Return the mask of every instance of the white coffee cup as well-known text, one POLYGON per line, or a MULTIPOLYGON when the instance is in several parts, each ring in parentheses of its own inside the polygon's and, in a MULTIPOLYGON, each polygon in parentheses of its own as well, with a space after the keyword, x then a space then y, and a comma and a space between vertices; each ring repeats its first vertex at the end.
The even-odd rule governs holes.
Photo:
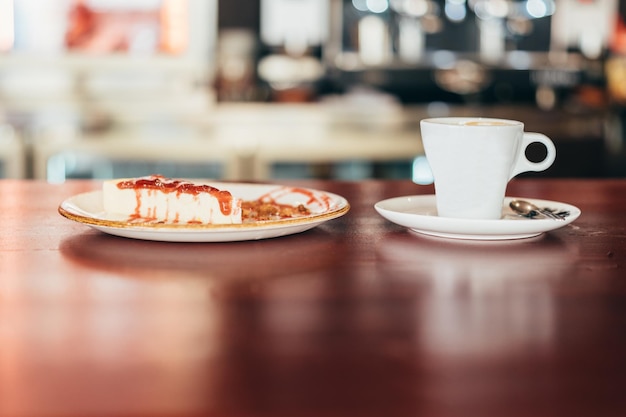
POLYGON ((507 185, 510 179, 523 172, 545 170, 551 166, 556 156, 556 150, 552 141, 544 134, 524 132, 524 124, 520 121, 490 118, 466 117, 443 117, 426 119, 420 122, 422 139, 424 150, 434 178, 437 210, 438 216, 471 219, 500 219, 507 185), (526 155, 526 149, 531 143, 542 143, 547 151, 545 158, 539 162, 530 161, 526 155))

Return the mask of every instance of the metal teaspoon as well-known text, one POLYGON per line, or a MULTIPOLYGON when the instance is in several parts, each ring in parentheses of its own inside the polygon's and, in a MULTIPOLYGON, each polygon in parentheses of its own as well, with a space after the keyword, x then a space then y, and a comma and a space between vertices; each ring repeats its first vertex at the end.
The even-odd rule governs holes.
POLYGON ((540 208, 534 204, 527 201, 521 200, 512 200, 509 205, 514 211, 523 216, 532 218, 535 215, 540 214, 546 217, 556 220, 564 220, 564 217, 549 210, 540 208))

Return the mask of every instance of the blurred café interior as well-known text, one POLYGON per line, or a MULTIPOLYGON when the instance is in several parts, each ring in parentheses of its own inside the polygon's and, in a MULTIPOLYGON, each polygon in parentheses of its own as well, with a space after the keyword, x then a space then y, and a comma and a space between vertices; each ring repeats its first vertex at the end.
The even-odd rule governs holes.
POLYGON ((0 0, 0 178, 35 178, 57 183, 73 178, 104 178, 161 174, 166 176, 261 181, 285 178, 332 178, 336 179, 407 178, 426 183, 431 180, 420 142, 419 121, 425 117, 463 115, 503 117, 524 121, 527 130, 545 133, 555 141, 558 153, 556 162, 542 177, 626 177, 626 2, 615 0, 19 0, 0 0))

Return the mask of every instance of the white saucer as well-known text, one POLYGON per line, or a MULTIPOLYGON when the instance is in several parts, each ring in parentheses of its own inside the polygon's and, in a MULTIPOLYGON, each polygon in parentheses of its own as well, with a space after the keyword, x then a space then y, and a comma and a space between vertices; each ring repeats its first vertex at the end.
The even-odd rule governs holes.
POLYGON ((446 238, 481 240, 503 240, 529 238, 566 226, 578 218, 582 212, 579 208, 562 202, 524 198, 519 198, 531 202, 540 207, 545 207, 558 211, 566 211, 570 213, 563 221, 550 219, 528 218, 516 215, 508 206, 510 201, 517 197, 506 197, 503 206, 503 218, 496 220, 481 220, 437 217, 435 195, 416 195, 399 197, 384 200, 375 204, 376 211, 382 216, 390 221, 419 233, 446 238))

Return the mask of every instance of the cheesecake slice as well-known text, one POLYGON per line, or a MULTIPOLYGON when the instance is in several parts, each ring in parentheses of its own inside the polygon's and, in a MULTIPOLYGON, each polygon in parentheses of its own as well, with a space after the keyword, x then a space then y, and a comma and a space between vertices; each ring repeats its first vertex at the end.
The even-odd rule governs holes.
POLYGON ((190 181, 171 179, 156 175, 146 177, 103 181, 103 207, 105 212, 118 215, 127 216, 129 221, 180 224, 238 224, 242 223, 241 201, 233 196, 230 192, 205 184, 197 184, 190 181))

